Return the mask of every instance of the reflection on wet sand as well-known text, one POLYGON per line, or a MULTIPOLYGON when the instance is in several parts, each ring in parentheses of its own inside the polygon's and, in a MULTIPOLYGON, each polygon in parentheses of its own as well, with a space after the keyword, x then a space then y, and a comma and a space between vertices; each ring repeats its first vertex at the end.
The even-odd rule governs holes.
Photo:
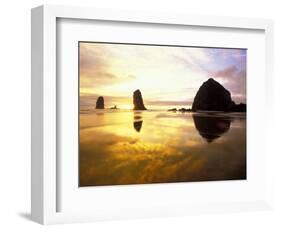
POLYGON ((134 129, 138 132, 140 132, 142 127, 143 122, 142 113, 140 112, 136 112, 135 110, 134 115, 134 119, 133 123, 134 129))
POLYGON ((162 111, 148 111, 138 112, 117 110, 119 111, 104 111, 104 116, 99 116, 96 111, 80 114, 80 149, 79 156, 80 186, 118 185, 123 184, 162 183, 175 182, 201 181, 246 179, 246 115, 207 115, 187 113, 174 113, 162 111))
POLYGON ((226 132, 230 129, 231 120, 228 116, 223 117, 217 116, 205 116, 199 115, 193 114, 195 115, 192 115, 195 126, 201 136, 209 143, 220 137, 226 132))
POLYGON ((136 131, 139 132, 141 131, 143 121, 142 120, 140 121, 134 121, 134 123, 133 124, 136 131))

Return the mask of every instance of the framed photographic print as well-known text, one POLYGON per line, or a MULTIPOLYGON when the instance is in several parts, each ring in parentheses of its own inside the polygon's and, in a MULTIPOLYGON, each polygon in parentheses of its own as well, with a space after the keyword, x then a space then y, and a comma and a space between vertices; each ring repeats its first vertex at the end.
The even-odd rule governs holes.
POLYGON ((272 191, 270 137, 270 110, 274 103, 271 88, 273 81, 272 61, 273 53, 273 25, 270 20, 221 17, 204 17, 138 12, 128 12, 57 6, 43 6, 32 9, 32 219, 42 224, 179 215, 212 212, 262 210, 271 208, 272 191))

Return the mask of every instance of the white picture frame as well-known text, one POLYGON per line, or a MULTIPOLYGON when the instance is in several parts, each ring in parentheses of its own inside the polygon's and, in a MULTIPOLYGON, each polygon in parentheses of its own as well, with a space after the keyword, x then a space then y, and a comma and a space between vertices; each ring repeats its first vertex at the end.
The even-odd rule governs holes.
MULTIPOLYGON (((75 212, 58 210, 58 200, 62 194, 57 193, 61 182, 58 178, 59 164, 57 154, 58 147, 57 138, 57 96, 60 90, 57 84, 57 21, 62 18, 76 20, 96 20, 110 23, 116 21, 132 23, 143 23, 158 26, 188 26, 208 28, 255 30, 262 31, 264 35, 265 46, 264 59, 264 68, 265 72, 262 76, 260 87, 264 87, 264 99, 268 112, 275 104, 272 94, 273 74, 273 24, 272 20, 240 18, 180 15, 143 12, 105 10, 64 6, 45 5, 32 9, 32 126, 32 150, 31 193, 32 202, 31 206, 32 220, 42 224, 51 224, 116 219, 193 214, 211 212, 217 212, 270 209, 272 205, 272 179, 270 143, 270 117, 269 113, 264 113, 265 119, 264 131, 265 139, 264 143, 259 143, 261 148, 260 153, 266 163, 260 165, 264 174, 263 186, 265 192, 255 200, 250 200, 239 198, 231 202, 223 201, 219 202, 195 203, 191 205, 169 202, 164 206, 124 208, 120 207, 113 212, 107 211, 109 208, 100 212, 96 209, 75 212)), ((168 184, 166 189, 172 188, 176 184, 168 184)), ((151 185, 148 189, 154 190, 155 185, 151 185)), ((135 186, 132 191, 139 188, 135 186)))

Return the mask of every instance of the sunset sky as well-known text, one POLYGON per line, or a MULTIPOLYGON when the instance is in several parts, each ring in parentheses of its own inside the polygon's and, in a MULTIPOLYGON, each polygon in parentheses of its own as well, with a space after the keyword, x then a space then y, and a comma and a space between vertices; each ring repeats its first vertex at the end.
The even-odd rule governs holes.
POLYGON ((222 84, 224 87, 230 91, 233 99, 237 103, 246 102, 246 50, 240 49, 197 48, 187 47, 152 46, 97 43, 80 43, 80 106, 95 106, 96 100, 98 96, 104 96, 105 100, 105 106, 110 107, 116 105, 120 108, 125 108, 129 109, 133 107, 132 102, 133 91, 137 89, 141 90, 146 108, 153 108, 157 106, 162 108, 181 107, 190 107, 197 91, 204 81, 211 77, 222 84))

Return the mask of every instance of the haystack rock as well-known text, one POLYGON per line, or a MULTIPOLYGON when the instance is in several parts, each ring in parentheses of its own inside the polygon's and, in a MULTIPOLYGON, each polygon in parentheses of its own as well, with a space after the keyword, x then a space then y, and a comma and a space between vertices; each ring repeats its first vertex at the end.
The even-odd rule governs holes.
POLYGON ((96 109, 104 109, 104 98, 101 96, 99 96, 96 102, 96 109))
POLYGON ((145 106, 144 105, 142 95, 140 91, 141 90, 136 90, 135 92, 134 90, 133 97, 134 110, 146 110, 145 106))
POLYGON ((212 78, 211 78, 204 82, 203 84, 199 89, 194 99, 192 106, 192 111, 204 110, 207 111, 231 111, 234 106, 235 108, 235 103, 232 101, 230 92, 226 89, 219 83, 212 78))

